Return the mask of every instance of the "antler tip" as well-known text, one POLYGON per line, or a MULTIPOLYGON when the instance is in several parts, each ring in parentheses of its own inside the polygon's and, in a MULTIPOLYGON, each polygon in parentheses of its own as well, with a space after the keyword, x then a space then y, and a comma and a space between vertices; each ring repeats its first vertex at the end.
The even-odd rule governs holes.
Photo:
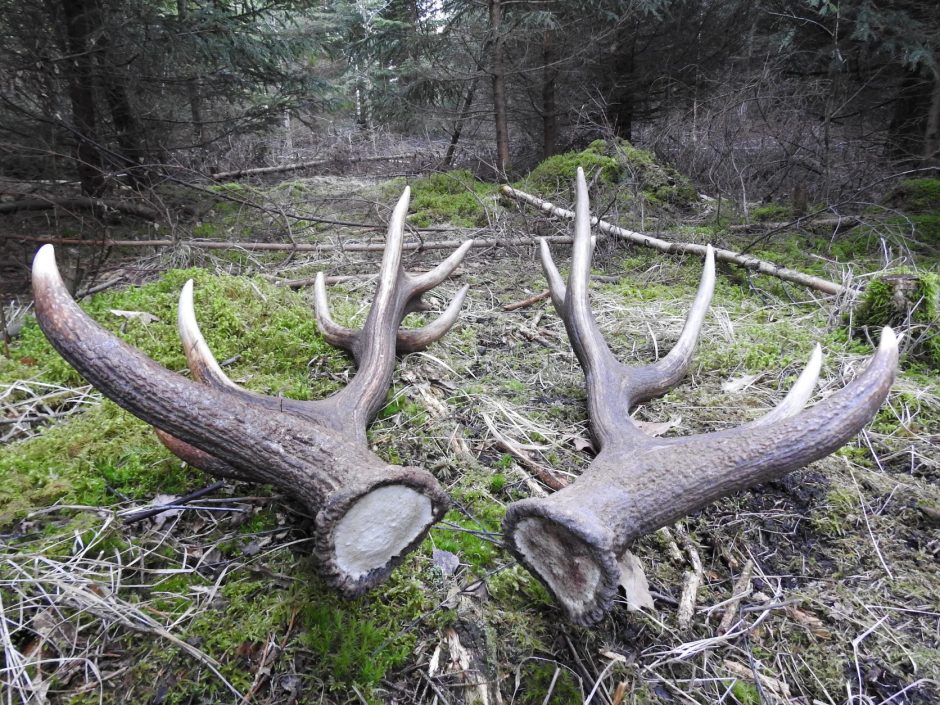
POLYGON ((34 257, 32 271, 34 279, 37 277, 45 277, 58 275, 58 270, 56 262, 54 247, 52 244, 45 244, 39 249, 34 257))
POLYGON ((885 326, 882 330, 879 346, 879 352, 889 352, 896 353, 900 342, 903 338, 904 334, 896 334, 891 326, 885 326))

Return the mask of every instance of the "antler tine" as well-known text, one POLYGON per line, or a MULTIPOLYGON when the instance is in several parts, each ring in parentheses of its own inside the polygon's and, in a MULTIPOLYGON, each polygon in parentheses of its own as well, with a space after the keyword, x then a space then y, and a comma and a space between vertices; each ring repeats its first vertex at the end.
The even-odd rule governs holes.
POLYGON ((454 252, 430 271, 420 274, 407 274, 406 278, 409 298, 425 293, 442 282, 458 267, 473 244, 473 240, 469 239, 461 244, 454 252))
POLYGON ((687 372, 713 294, 715 282, 715 265, 713 248, 709 244, 706 248, 705 262, 697 293, 689 312, 679 338, 668 354, 657 362, 647 366, 629 368, 630 388, 630 405, 645 401, 661 395, 680 382, 687 372))
POLYGON ((634 539, 704 507, 717 498, 778 476, 832 453, 871 420, 888 393, 897 368, 897 341, 891 328, 885 328, 879 348, 866 370, 846 387, 810 409, 802 410, 818 378, 822 353, 817 345, 806 367, 785 399, 763 418, 740 427, 708 434, 668 439, 651 439, 634 426, 626 413, 632 403, 663 392, 679 380, 687 367, 714 288, 714 257, 709 247, 699 290, 675 349, 658 363, 638 368, 628 368, 615 361, 599 332, 588 305, 587 286, 590 265, 589 220, 586 183, 580 170, 577 181, 578 201, 571 272, 566 292, 544 244, 541 257, 554 299, 586 377, 589 417, 600 452, 577 481, 547 498, 524 499, 509 506, 503 525, 508 549, 547 586, 573 621, 586 625, 601 619, 612 604, 620 578, 619 558, 634 539))
POLYGON ((321 335, 331 344, 355 355, 356 351, 356 343, 359 337, 359 331, 337 324, 332 317, 329 306, 329 301, 326 289, 324 272, 320 271, 316 274, 314 289, 314 303, 316 322, 321 335))
POLYGON ((544 275, 549 286, 550 295, 555 309, 559 316, 563 319, 565 318, 565 304, 567 292, 566 287, 562 278, 552 257, 548 242, 543 238, 539 238, 540 254, 540 258, 544 275))
POLYGON ((874 416, 888 395, 897 371, 898 355, 898 340, 891 327, 884 327, 877 350, 864 371, 847 385, 824 400, 793 415, 766 423, 752 424, 723 431, 681 438, 644 458, 633 483, 636 493, 633 504, 644 509, 633 528, 636 536, 668 524, 701 508, 721 497, 783 475, 832 453, 861 431, 874 416), (669 477, 653 468, 673 468, 669 477))
POLYGON ((328 315, 325 290, 318 275, 317 298, 318 320, 325 319, 330 327, 330 336, 340 341, 353 354, 359 369, 352 381, 333 398, 342 415, 351 420, 351 425, 364 434, 366 425, 382 406, 397 351, 408 352, 422 349, 444 335, 455 322, 468 288, 462 288, 445 311, 427 327, 411 330, 399 330, 400 323, 407 313, 417 309, 421 295, 443 281, 460 263, 472 245, 472 241, 465 242, 451 255, 430 271, 420 275, 410 275, 404 272, 401 263, 404 229, 410 198, 410 190, 407 186, 390 217, 385 254, 383 258, 378 285, 371 309, 361 331, 354 331, 337 326, 328 315))
POLYGON ((467 283, 455 295, 446 309, 434 321, 423 327, 415 329, 399 329, 397 336, 397 350, 402 353, 417 352, 425 349, 445 335, 458 319, 459 313, 470 287, 467 283))
MULTIPOLYGON (((302 401, 281 397, 270 396, 245 389, 234 382, 224 373, 208 345, 197 322, 194 305, 194 287, 193 280, 188 280, 182 290, 178 305, 178 329, 189 368, 194 380, 240 398, 247 402, 272 411, 293 413, 321 423, 330 417, 327 401, 302 401)), ((209 472, 213 471, 187 458, 182 458, 188 462, 209 472)))
POLYGON ((255 482, 255 477, 238 470, 229 464, 185 442, 158 428, 154 428, 155 434, 164 446, 182 460, 191 466, 205 471, 217 477, 248 482, 255 482))
POLYGON ((783 419, 788 418, 800 412, 809 400, 818 380, 822 363, 822 352, 821 347, 817 342, 806 366, 784 399, 767 414, 737 428, 751 428, 769 425, 783 419))

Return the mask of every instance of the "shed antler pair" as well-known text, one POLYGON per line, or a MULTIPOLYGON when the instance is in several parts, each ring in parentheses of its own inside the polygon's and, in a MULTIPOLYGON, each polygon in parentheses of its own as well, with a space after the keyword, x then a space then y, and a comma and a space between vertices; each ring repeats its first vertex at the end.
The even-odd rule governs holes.
MULTIPOLYGON (((448 277, 471 245, 469 241, 432 271, 415 277, 401 268, 401 248, 409 195, 407 188, 393 212, 376 297, 361 332, 338 326, 330 317, 322 273, 316 281, 317 322, 327 341, 351 351, 360 369, 350 384, 328 400, 305 402, 269 397, 242 389, 227 378, 209 351, 194 318, 191 281, 182 289, 178 324, 194 382, 170 372, 95 324, 72 300, 61 281, 51 246, 42 247, 34 261, 33 278, 37 317, 44 332, 60 353, 103 393, 156 428, 165 444, 183 459, 216 475, 280 485, 316 513, 316 553, 330 582, 350 596, 381 582, 445 512, 448 499, 431 474, 421 469, 387 465, 367 449, 366 427, 383 403, 398 351, 419 350, 443 335, 455 320, 468 287, 463 287, 440 319, 420 330, 398 330, 403 317, 418 306, 421 295, 448 277)), ((503 522, 508 548, 550 589, 572 620, 586 625, 598 620, 611 606, 621 576, 618 561, 632 540, 697 510, 720 497, 783 474, 834 452, 870 421, 888 393, 897 368, 897 338, 885 327, 879 349, 865 371, 846 387, 810 409, 803 410, 819 374, 821 355, 818 345, 805 371, 782 403, 759 420, 725 431, 679 438, 651 439, 631 422, 629 407, 664 393, 684 377, 714 288, 714 255, 709 247, 700 287, 678 342, 667 356, 653 365, 627 368, 616 360, 604 341, 590 308, 588 290, 592 249, 587 185, 579 168, 573 261, 566 288, 543 239, 540 254, 552 297, 586 377, 589 413, 599 453, 578 481, 548 498, 522 500, 511 505, 503 522)))
POLYGON ((359 370, 348 386, 327 400, 299 401, 267 396, 242 389, 225 375, 209 350, 194 318, 192 281, 185 285, 179 303, 179 329, 193 381, 167 370, 92 321, 71 299, 59 275, 52 246, 47 244, 36 255, 33 267, 33 285, 37 319, 44 333, 64 358, 109 398, 156 428, 163 442, 181 458, 215 475, 278 485, 301 501, 316 517, 315 550, 327 580, 348 595, 356 595, 381 582, 445 512, 449 502, 438 482, 426 469, 388 465, 367 449, 366 426, 383 404, 395 364, 396 351, 420 350, 445 334, 456 319, 468 287, 462 287, 443 315, 423 330, 398 330, 404 317, 419 306, 421 295, 443 281, 459 264, 472 242, 467 242, 433 270, 417 276, 405 273, 400 262, 410 191, 406 188, 392 214, 376 296, 361 332, 340 327, 330 318, 322 273, 316 281, 317 320, 327 340, 352 352, 359 370))
POLYGON ((898 356, 897 340, 891 328, 884 328, 879 349, 865 371, 844 388, 808 410, 802 410, 817 380, 821 358, 818 345, 807 367, 783 402, 759 420, 726 431, 675 438, 651 438, 633 424, 628 412, 633 405, 664 393, 684 377, 714 288, 714 255, 709 247, 700 287, 679 339, 666 358, 645 367, 628 367, 617 361, 604 341, 589 305, 588 289, 592 252, 587 188, 582 170, 578 168, 576 214, 572 264, 567 287, 563 283, 545 241, 541 240, 541 259, 556 310, 562 319, 586 378, 588 411, 599 452, 589 467, 573 484, 547 498, 523 500, 510 505, 503 525, 509 550, 546 584, 572 620, 585 625, 597 621, 610 608, 620 579, 619 559, 633 539, 671 523, 721 497, 781 475, 834 452, 868 424, 884 400, 895 376, 898 356))

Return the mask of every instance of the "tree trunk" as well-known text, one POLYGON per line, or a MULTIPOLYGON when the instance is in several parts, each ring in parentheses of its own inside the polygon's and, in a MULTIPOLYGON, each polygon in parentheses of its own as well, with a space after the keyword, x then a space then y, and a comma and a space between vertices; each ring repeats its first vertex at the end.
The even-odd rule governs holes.
MULTIPOLYGON (((186 80, 186 86, 190 108, 194 140, 197 145, 201 145, 204 140, 202 102, 198 77, 194 77, 186 80)), ((188 18, 188 0, 177 0, 177 13, 179 22, 181 26, 185 26, 188 18)))
POLYGON ((614 84, 613 90, 608 104, 607 117, 617 136, 629 141, 632 139, 632 125, 634 116, 635 50, 635 41, 630 39, 616 47, 613 53, 611 71, 614 84))
POLYGON ((444 167, 449 168, 452 164, 463 129, 469 117, 475 91, 479 80, 479 76, 475 76, 471 81, 467 89, 458 118, 454 126, 453 133, 444 158, 444 167))
POLYGON ((105 183, 98 143, 96 113, 93 88, 95 83, 92 55, 87 44, 96 24, 94 0, 60 0, 66 24, 66 34, 69 54, 74 58, 65 64, 72 112, 72 119, 77 141, 76 156, 77 170, 83 193, 89 196, 99 196, 104 191, 105 183))
POLYGON ((558 73, 553 66, 553 37, 551 31, 546 30, 543 34, 543 67, 542 100, 543 140, 542 158, 545 159, 555 154, 558 134, 558 124, 556 102, 556 81, 558 73))
POLYGON ((931 166, 940 165, 940 74, 934 73, 932 96, 927 116, 924 143, 923 161, 925 166, 931 166))
POLYGON ((496 167, 501 179, 505 180, 510 163, 508 123, 505 84, 503 50, 503 41, 501 35, 502 9, 501 0, 489 0, 489 8, 490 30, 493 36, 490 66, 493 88, 494 113, 497 148, 497 160, 496 167))
POLYGON ((894 113, 889 128, 889 140, 893 156, 905 162, 917 161, 923 154, 925 147, 923 140, 927 130, 925 118, 931 101, 931 91, 930 82, 918 72, 906 70, 894 103, 894 113))

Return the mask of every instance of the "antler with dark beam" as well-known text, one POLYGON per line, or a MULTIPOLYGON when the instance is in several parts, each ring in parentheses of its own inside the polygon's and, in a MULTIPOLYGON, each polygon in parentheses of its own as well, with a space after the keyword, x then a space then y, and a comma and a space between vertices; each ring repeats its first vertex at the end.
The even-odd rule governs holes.
POLYGON ((588 296, 592 249, 587 188, 582 170, 578 169, 575 232, 572 265, 566 289, 544 240, 541 244, 542 263, 555 306, 586 376, 588 410, 599 454, 576 482, 546 498, 523 500, 510 505, 503 525, 508 547, 551 591, 573 621, 586 625, 598 621, 611 606, 620 578, 619 558, 635 538, 665 526, 721 497, 781 475, 834 452, 869 423, 886 397, 896 373, 898 354, 897 339, 891 328, 884 328, 878 350, 866 369, 852 383, 806 411, 802 410, 818 377, 820 358, 818 345, 807 368, 781 404, 759 420, 730 430, 667 439, 647 437, 631 420, 628 410, 637 403, 662 394, 684 377, 714 287, 714 257, 709 247, 699 290, 677 344, 665 358, 646 367, 627 367, 616 360, 604 340, 591 311, 588 296))
POLYGON ((396 351, 420 350, 445 334, 456 319, 468 287, 463 287, 440 318, 421 330, 398 330, 405 315, 419 307, 422 294, 442 282, 459 264, 472 242, 467 242, 433 270, 416 276, 405 273, 401 264, 402 241, 410 194, 407 187, 392 214, 376 295, 362 331, 340 328, 330 319, 322 274, 317 284, 317 320, 326 339, 352 352, 359 370, 349 385, 327 400, 299 401, 266 396, 240 388, 225 375, 207 347, 194 317, 192 281, 185 285, 179 303, 179 329, 193 381, 166 369, 93 322, 70 297, 60 277, 51 244, 40 249, 33 263, 33 286, 37 318, 44 333, 63 357, 107 397, 156 428, 164 443, 181 458, 216 475, 277 485, 298 499, 316 515, 315 550, 328 581, 348 595, 356 595, 381 582, 445 512, 450 501, 438 483, 426 469, 388 465, 367 449, 366 427, 383 404, 395 364, 396 351))

